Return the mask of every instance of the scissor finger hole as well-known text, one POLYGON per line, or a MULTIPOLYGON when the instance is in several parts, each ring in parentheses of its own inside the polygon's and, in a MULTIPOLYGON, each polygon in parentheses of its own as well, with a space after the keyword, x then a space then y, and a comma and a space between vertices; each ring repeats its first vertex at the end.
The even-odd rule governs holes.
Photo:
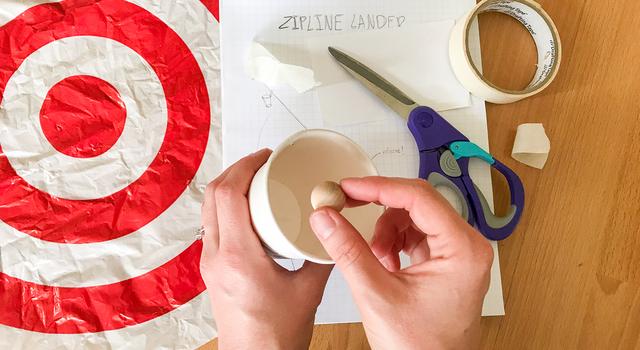
POLYGON ((448 186, 441 185, 435 187, 438 192, 445 198, 456 211, 459 215, 463 215, 463 205, 462 200, 459 196, 457 192, 448 186))

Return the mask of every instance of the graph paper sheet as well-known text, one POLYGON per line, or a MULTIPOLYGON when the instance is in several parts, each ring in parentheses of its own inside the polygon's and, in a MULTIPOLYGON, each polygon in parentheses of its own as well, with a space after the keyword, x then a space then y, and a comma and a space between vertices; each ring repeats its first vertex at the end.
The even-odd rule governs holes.
MULTIPOLYGON (((381 31, 428 22, 458 19, 475 5, 475 0, 420 0, 386 1, 355 0, 351 1, 331 0, 298 1, 294 0, 265 1, 258 0, 222 1, 221 10, 223 19, 221 43, 222 49, 223 161, 227 166, 248 154, 264 147, 274 148, 288 136, 300 130, 325 127, 316 90, 301 94, 286 86, 271 88, 250 79, 245 72, 245 63, 249 48, 254 40, 279 45, 290 64, 312 67, 311 59, 306 51, 306 42, 308 38, 352 31, 381 31), (381 19, 379 23, 366 23, 371 16, 381 19), (315 25, 310 19, 316 19, 315 25)), ((367 151, 381 175, 411 178, 417 177, 419 160, 415 142, 404 121, 380 103, 376 112, 383 116, 374 122, 330 128, 350 137, 367 151)), ((336 268, 330 279, 322 302, 317 313, 316 323, 339 323, 360 321, 360 316, 353 302, 346 282, 336 268)), ((489 150, 485 105, 482 100, 472 97, 469 107, 441 112, 445 118, 482 148, 489 150)), ((504 311, 497 245, 493 243, 496 256, 492 270, 492 280, 483 308, 483 315, 503 315, 504 311)), ((493 202, 490 168, 485 164, 472 160, 470 168, 471 176, 490 202, 493 202)), ((480 63, 480 49, 477 28, 471 28, 471 52, 480 63)), ((280 262, 293 267, 300 262, 280 262)))

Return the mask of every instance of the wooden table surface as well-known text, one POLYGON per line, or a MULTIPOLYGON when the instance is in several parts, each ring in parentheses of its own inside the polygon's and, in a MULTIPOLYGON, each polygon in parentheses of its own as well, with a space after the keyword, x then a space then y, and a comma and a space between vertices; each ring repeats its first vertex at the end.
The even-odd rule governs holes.
MULTIPOLYGON (((500 244, 500 260, 507 316, 483 318, 481 349, 640 349, 640 0, 579 1, 575 0, 540 0, 541 4, 554 20, 562 37, 563 59, 559 75, 553 84, 540 95, 509 105, 487 105, 491 152, 521 175, 528 196, 522 222, 514 235, 500 244), (543 122, 552 143, 552 152, 544 171, 530 168, 513 160, 510 155, 517 125, 528 122, 543 122)), ((480 20, 485 75, 500 86, 515 88, 526 86, 535 69, 535 48, 528 34, 518 23, 502 14, 484 14, 480 20)), ((311 349, 367 349, 368 345, 361 324, 316 326, 311 349)), ((494 188, 498 210, 505 209, 508 199, 503 180, 494 173, 494 188)), ((214 341, 202 349, 216 348, 214 341)))

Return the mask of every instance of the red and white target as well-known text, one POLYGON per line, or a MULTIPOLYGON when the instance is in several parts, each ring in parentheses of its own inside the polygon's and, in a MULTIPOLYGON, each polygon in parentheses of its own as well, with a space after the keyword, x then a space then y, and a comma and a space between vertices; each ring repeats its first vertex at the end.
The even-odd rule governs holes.
POLYGON ((0 348, 75 348, 100 345, 113 348, 193 348, 216 336, 198 267, 201 246, 193 234, 198 225, 204 186, 220 171, 218 26, 217 1, 99 0, 44 1, 0 0, 0 348))

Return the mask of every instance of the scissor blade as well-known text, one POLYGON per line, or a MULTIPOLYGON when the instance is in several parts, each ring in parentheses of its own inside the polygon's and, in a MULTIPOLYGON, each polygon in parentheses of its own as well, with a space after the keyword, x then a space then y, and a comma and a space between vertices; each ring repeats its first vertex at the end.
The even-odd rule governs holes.
POLYGON ((334 58, 352 75, 388 106, 398 114, 407 120, 412 110, 419 106, 416 103, 416 102, 395 86, 377 73, 349 55, 332 47, 328 47, 329 51, 334 58))

